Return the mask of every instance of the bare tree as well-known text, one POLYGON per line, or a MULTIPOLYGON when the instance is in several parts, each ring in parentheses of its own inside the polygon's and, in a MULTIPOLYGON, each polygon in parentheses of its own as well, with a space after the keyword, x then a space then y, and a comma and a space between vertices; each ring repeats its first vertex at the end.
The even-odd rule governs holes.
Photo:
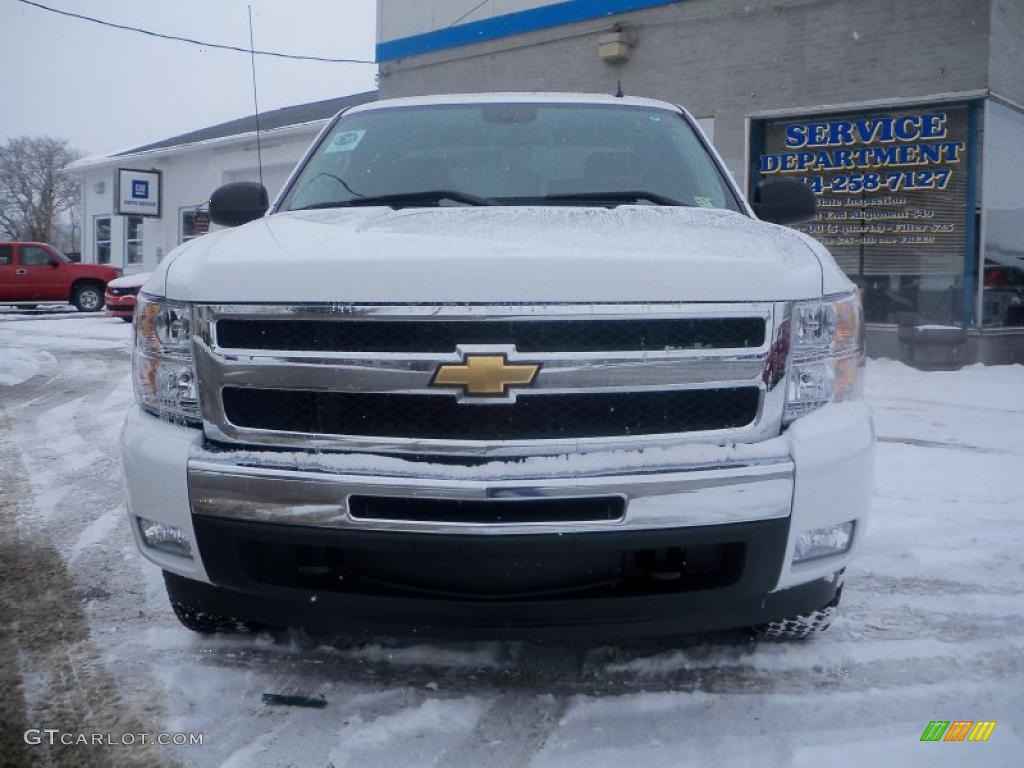
POLYGON ((82 220, 81 195, 77 194, 75 200, 65 213, 60 216, 54 225, 54 230, 50 244, 67 254, 80 253, 81 249, 82 220))
POLYGON ((19 137, 10 139, 0 147, 0 234, 12 239, 47 242, 52 240, 62 217, 78 207, 80 200, 80 187, 78 179, 65 168, 82 154, 70 147, 67 141, 48 137, 19 137))

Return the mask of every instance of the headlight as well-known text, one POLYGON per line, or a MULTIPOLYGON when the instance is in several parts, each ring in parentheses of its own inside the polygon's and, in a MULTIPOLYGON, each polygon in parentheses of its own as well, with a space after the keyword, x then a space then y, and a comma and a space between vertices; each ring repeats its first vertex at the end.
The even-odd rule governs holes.
POLYGON ((795 302, 792 306, 790 325, 790 359, 784 422, 788 423, 830 402, 837 402, 861 398, 863 386, 863 321, 861 303, 856 292, 812 301, 795 302))
POLYGON ((186 304, 147 297, 140 293, 134 315, 135 347, 133 354, 133 377, 136 400, 142 408, 160 417, 197 426, 200 420, 197 388, 191 342, 191 307, 186 304))

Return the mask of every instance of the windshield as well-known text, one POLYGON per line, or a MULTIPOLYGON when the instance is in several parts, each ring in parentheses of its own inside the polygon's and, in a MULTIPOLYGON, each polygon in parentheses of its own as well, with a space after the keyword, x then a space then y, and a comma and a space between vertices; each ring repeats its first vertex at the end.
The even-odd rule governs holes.
POLYGON ((316 150, 283 199, 280 210, 374 204, 398 206, 459 205, 610 205, 627 204, 680 205, 741 210, 735 197, 695 131, 680 113, 666 109, 628 105, 521 103, 490 103, 401 107, 360 111, 341 117, 316 150))

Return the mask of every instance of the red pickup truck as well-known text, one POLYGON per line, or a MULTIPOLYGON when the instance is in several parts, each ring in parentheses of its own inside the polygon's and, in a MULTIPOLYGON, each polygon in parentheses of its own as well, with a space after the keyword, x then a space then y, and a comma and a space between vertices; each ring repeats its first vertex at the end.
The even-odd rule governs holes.
POLYGON ((15 304, 24 308, 31 308, 40 303, 69 302, 82 312, 98 311, 104 307, 104 292, 106 284, 120 275, 122 270, 106 265, 75 263, 48 244, 32 242, 0 242, 0 303, 15 304))

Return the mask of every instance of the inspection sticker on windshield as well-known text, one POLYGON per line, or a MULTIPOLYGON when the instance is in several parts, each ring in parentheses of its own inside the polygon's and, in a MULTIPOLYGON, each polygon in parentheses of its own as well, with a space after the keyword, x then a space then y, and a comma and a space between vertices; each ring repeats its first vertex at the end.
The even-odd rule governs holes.
POLYGON ((354 130, 340 133, 335 136, 324 150, 324 154, 329 154, 345 152, 350 152, 356 149, 366 132, 366 130, 354 130))

